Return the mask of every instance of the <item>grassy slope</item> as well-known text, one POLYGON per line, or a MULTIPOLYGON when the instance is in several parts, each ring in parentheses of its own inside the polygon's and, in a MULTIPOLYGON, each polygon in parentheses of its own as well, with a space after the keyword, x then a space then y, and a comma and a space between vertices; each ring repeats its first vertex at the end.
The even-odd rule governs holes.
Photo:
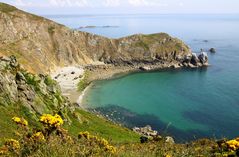
POLYGON ((0 3, 0 11, 7 13, 17 10, 18 9, 14 7, 6 4, 4 3, 0 3))
MULTIPOLYGON (((208 140, 204 140, 200 141, 187 145, 179 145, 181 144, 170 145, 162 141, 144 144, 139 144, 139 136, 128 129, 125 128, 108 121, 105 119, 88 112, 77 108, 74 112, 67 111, 71 122, 73 122, 70 125, 66 123, 64 124, 64 128, 68 129, 70 134, 76 137, 79 131, 88 131, 92 134, 103 137, 107 139, 113 143, 118 145, 118 151, 117 156, 164 156, 168 155, 175 156, 212 156, 211 151, 213 146, 215 146, 215 142, 208 140)), ((8 105, 4 104, 0 102, 0 146, 6 138, 17 138, 16 133, 22 130, 18 130, 16 125, 12 122, 11 118, 15 116, 23 117, 29 122, 29 126, 36 127, 41 127, 41 126, 37 119, 38 119, 40 115, 36 115, 32 113, 19 102, 14 104, 8 105)), ((63 146, 57 143, 56 147, 42 149, 46 152, 40 152, 34 156, 63 156, 59 154, 65 152, 72 150, 70 146, 63 146), (60 150, 59 148, 65 148, 60 150)), ((0 11, 7 13, 9 13, 16 10, 16 8, 2 3, 0 3, 0 11)), ((149 48, 147 46, 151 42, 146 37, 143 43, 138 44, 144 44, 145 48, 149 48)), ((85 143, 80 143, 83 145, 85 143)))
POLYGON ((136 134, 130 130, 121 126, 108 121, 109 120, 104 119, 86 111, 78 109, 76 112, 77 114, 78 112, 81 117, 81 119, 84 121, 80 124, 75 121, 74 119, 73 124, 69 129, 72 133, 78 133, 79 129, 81 131, 89 131, 90 133, 98 135, 111 141, 114 143, 121 143, 138 142, 139 140, 139 135, 136 134))
MULTIPOLYGON (((117 147, 117 154, 112 156, 126 156, 130 157, 143 156, 164 156, 168 155, 181 157, 182 156, 210 156, 213 154, 211 152, 213 147, 217 144, 210 140, 205 139, 194 143, 189 145, 185 144, 169 144, 164 142, 164 140, 157 142, 152 142, 144 144, 140 144, 139 140, 139 136, 133 132, 125 128, 108 121, 105 119, 83 110, 77 109, 73 114, 69 114, 69 116, 72 121, 71 125, 65 124, 63 127, 68 130, 72 137, 76 137, 80 131, 89 131, 91 135, 96 135, 104 138, 117 147), (77 119, 80 119, 80 124, 79 122, 77 119)), ((0 145, 2 145, 5 138, 13 138, 18 139, 18 136, 14 133, 21 132, 21 130, 17 130, 16 124, 12 122, 11 118, 14 116, 18 116, 23 117, 29 121, 29 126, 40 127, 40 123, 36 121, 36 119, 27 109, 23 107, 19 104, 14 104, 14 106, 7 108, 3 106, 0 106, 0 128, 1 132, 0 137, 0 145)), ((57 144, 57 138, 51 144, 45 145, 36 152, 31 155, 41 157, 50 156, 66 156, 71 155, 71 151, 74 150, 74 151, 78 149, 79 145, 83 147, 85 143, 80 143, 73 145, 65 144, 57 144)), ((107 154, 103 154, 104 156, 111 156, 113 155, 107 154)), ((86 149, 90 149, 89 145, 86 149)), ((99 154, 100 157, 102 154, 99 154)))
MULTIPOLYGON (((103 137, 116 144, 123 143, 135 142, 139 141, 139 135, 136 134, 128 129, 125 128, 108 121, 108 120, 104 119, 86 111, 79 109, 77 109, 73 114, 69 113, 68 116, 69 116, 71 121, 72 121, 71 125, 66 124, 65 122, 64 128, 70 131, 69 132, 69 133, 76 137, 80 131, 88 131, 93 134, 99 136, 103 137), (78 115, 80 120, 75 116, 78 115)), ((0 143, 4 142, 4 138, 10 138, 15 137, 16 127, 15 123, 12 122, 11 118, 15 116, 23 117, 27 120, 28 120, 30 124, 29 126, 40 126, 40 124, 37 120, 37 116, 34 116, 36 115, 30 113, 28 109, 19 104, 15 104, 11 107, 0 106, 0 132, 1 130, 0 139, 0 143)))

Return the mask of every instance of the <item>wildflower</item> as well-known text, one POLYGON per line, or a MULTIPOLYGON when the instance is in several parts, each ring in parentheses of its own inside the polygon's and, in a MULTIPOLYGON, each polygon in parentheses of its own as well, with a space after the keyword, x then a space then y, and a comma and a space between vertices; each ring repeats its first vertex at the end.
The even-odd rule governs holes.
POLYGON ((12 120, 17 124, 24 126, 28 126, 28 123, 25 119, 17 117, 13 117, 12 120))
POLYGON ((8 148, 4 146, 5 147, 0 148, 0 155, 4 155, 8 152, 8 148))
POLYGON ((226 142, 227 145, 229 149, 233 150, 234 151, 238 150, 239 148, 239 138, 235 138, 237 139, 230 140, 226 142))
POLYGON ((80 132, 78 136, 78 138, 82 138, 83 137, 91 142, 92 142, 92 141, 96 143, 102 148, 106 151, 108 151, 113 154, 116 153, 116 148, 113 146, 109 145, 109 143, 106 139, 102 138, 98 138, 97 136, 91 135, 89 135, 91 134, 87 131, 83 132, 80 132))
POLYGON ((48 127, 52 128, 56 127, 54 128, 58 127, 63 124, 63 122, 62 118, 58 115, 56 114, 53 116, 49 114, 43 114, 40 118, 40 122, 44 124, 48 127))
POLYGON ((4 145, 9 149, 15 151, 20 149, 20 145, 18 141, 14 139, 8 139, 5 143, 4 145))
POLYGON ((116 148, 115 147, 110 145, 106 145, 105 147, 106 151, 109 151, 110 153, 115 154, 116 152, 116 148))
POLYGON ((108 141, 103 138, 100 140, 100 144, 104 146, 107 146, 109 144, 108 141))
POLYGON ((37 141, 45 141, 45 138, 42 132, 38 132, 34 134, 31 136, 31 138, 32 140, 37 141))

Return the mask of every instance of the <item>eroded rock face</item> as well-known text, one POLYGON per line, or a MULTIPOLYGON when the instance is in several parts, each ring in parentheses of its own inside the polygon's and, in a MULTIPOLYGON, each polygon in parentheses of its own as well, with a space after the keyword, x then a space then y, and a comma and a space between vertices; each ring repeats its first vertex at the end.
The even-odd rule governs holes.
POLYGON ((11 56, 12 57, 0 57, 0 101, 1 105, 12 105, 20 103, 28 108, 33 112, 40 113, 40 114, 45 113, 54 109, 59 109, 70 104, 68 102, 61 94, 60 89, 56 82, 50 79, 50 77, 43 75, 36 75, 32 74, 21 68, 15 57, 11 56))
POLYGON ((11 7, 12 8, 7 11, 0 8, 0 55, 6 55, 15 54, 24 67, 33 72, 37 72, 46 73, 58 66, 81 65, 85 65, 101 63, 117 65, 127 64, 133 66, 139 63, 149 64, 150 63, 162 61, 179 61, 178 59, 191 54, 190 48, 180 40, 172 37, 164 33, 145 35, 140 34, 118 39, 112 39, 84 32, 73 30, 49 20, 38 16, 32 15, 7 5, 6 4, 5 8, 11 7))

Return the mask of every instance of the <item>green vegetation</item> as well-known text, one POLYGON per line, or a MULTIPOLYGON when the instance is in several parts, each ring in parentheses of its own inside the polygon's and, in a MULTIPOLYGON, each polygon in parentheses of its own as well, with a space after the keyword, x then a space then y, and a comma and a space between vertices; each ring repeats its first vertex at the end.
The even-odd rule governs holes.
POLYGON ((18 9, 13 6, 7 5, 9 4, 1 3, 0 1, 0 11, 5 12, 3 13, 8 13, 16 10, 18 9))
POLYGON ((87 71, 85 71, 83 77, 82 78, 77 85, 79 93, 80 92, 82 91, 90 84, 89 79, 89 72, 87 71))
POLYGON ((139 48, 143 48, 145 51, 149 51, 151 47, 153 49, 155 50, 152 50, 156 52, 156 54, 153 54, 159 58, 165 58, 170 59, 175 58, 176 55, 183 50, 186 52, 190 50, 189 49, 181 40, 174 38, 170 37, 168 34, 164 33, 156 33, 158 34, 140 35, 135 35, 128 37, 131 38, 136 38, 135 42, 132 42, 132 47, 139 48), (157 41, 159 42, 156 42, 157 41))
POLYGON ((50 26, 49 28, 48 26, 48 32, 52 35, 54 33, 55 27, 54 26, 50 26))
MULTIPOLYGON (((238 156, 239 152, 239 138, 220 141, 216 143, 215 140, 204 139, 185 144, 178 144, 166 142, 165 137, 152 138, 144 143, 140 143, 140 136, 134 132, 113 122, 106 119, 99 115, 88 112, 68 102, 66 98, 62 95, 57 83, 48 76, 31 74, 21 69, 17 63, 14 57, 10 57, 12 65, 8 61, 0 60, 0 71, 1 82, 0 91, 0 147, 0 155, 9 156, 31 156, 35 157, 62 156, 125 156, 133 157, 144 156, 180 157, 185 156, 238 156), (17 97, 11 95, 13 95, 17 89, 17 97), (8 68, 5 68, 6 64, 8 64, 8 68), (13 78, 11 80, 5 78, 13 78)), ((86 71, 80 85, 82 90, 89 81, 89 73, 86 71)))
POLYGON ((142 41, 140 41, 136 43, 135 46, 139 47, 143 47, 145 50, 149 50, 149 45, 146 43, 142 41))
POLYGON ((96 116, 96 115, 83 110, 77 109, 76 109, 74 113, 70 115, 70 119, 72 120, 72 125, 66 126, 65 126, 71 133, 75 134, 80 131, 88 131, 93 134, 103 137, 113 142, 114 143, 122 143, 135 142, 139 141, 139 135, 134 133, 130 130, 119 125, 109 121, 104 118, 96 116))
POLYGON ((48 86, 57 86, 57 82, 54 80, 53 80, 49 75, 45 77, 44 83, 48 86))

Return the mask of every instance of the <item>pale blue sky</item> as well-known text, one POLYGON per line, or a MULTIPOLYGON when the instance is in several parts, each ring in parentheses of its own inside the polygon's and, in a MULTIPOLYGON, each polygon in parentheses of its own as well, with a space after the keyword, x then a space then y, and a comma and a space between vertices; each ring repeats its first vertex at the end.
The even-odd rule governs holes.
POLYGON ((2 2, 8 3, 18 7, 24 10, 38 14, 95 14, 118 13, 239 13, 239 0, 0 0, 2 2))

